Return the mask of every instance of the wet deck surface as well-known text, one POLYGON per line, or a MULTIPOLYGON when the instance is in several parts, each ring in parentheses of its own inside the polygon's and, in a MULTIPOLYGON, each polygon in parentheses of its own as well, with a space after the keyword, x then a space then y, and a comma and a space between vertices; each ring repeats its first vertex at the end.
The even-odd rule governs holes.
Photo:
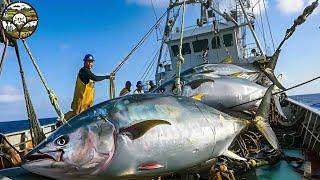
MULTIPOLYGON (((268 166, 262 167, 256 170, 246 174, 237 177, 237 179, 245 179, 256 180, 254 179, 263 180, 275 180, 280 179, 301 180, 303 175, 296 172, 295 172, 293 168, 288 165, 286 161, 282 160, 277 164, 273 166, 268 166)), ((4 179, 25 180, 48 180, 49 178, 30 173, 22 168, 18 167, 0 171, 0 180, 4 179)), ((299 157, 303 158, 303 153, 299 150, 286 150, 286 154, 292 156, 299 157)), ((320 161, 313 161, 312 163, 311 161, 312 167, 312 173, 318 173, 319 176, 320 165, 320 161)))
POLYGON ((0 171, 0 179, 3 180, 11 179, 16 180, 49 180, 49 178, 45 178, 45 177, 34 174, 31 173, 24 169, 20 167, 15 167, 17 168, 12 168, 0 171))

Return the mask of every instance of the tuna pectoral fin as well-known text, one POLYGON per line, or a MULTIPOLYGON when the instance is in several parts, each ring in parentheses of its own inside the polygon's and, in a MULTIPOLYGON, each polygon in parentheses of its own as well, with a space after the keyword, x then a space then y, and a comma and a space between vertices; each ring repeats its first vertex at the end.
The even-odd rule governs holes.
POLYGON ((195 80, 190 82, 186 84, 186 86, 190 86, 192 89, 196 89, 197 88, 202 84, 208 82, 214 82, 214 80, 210 79, 197 79, 199 80, 195 80))
POLYGON ((234 153, 228 150, 227 150, 221 155, 223 155, 230 158, 238 160, 246 161, 246 159, 241 157, 234 153))
POLYGON ((267 140, 274 149, 278 150, 279 148, 279 144, 276 136, 269 123, 268 122, 268 118, 269 114, 272 91, 274 87, 274 85, 273 85, 269 87, 261 103, 256 114, 256 116, 253 122, 258 129, 267 140))
POLYGON ((154 127, 158 125, 167 124, 167 125, 171 125, 171 123, 165 120, 146 120, 130 126, 126 128, 120 129, 120 133, 123 134, 127 135, 131 140, 134 140, 139 138, 144 135, 147 131, 154 127))

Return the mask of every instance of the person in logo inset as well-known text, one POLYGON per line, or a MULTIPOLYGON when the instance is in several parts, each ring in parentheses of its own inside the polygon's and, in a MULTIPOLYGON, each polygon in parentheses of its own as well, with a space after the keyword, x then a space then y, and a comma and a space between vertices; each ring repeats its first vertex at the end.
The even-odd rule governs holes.
POLYGON ((135 94, 143 94, 144 93, 143 89, 143 85, 141 81, 138 81, 136 85, 137 89, 132 93, 135 94))
POLYGON ((76 82, 73 100, 71 106, 72 111, 69 111, 69 112, 65 114, 65 120, 67 120, 76 115, 86 110, 92 106, 93 104, 95 92, 94 82, 101 81, 107 79, 114 78, 114 75, 97 76, 91 72, 91 70, 93 66, 94 59, 92 55, 90 54, 86 54, 83 60, 84 61, 84 65, 79 71, 76 82))

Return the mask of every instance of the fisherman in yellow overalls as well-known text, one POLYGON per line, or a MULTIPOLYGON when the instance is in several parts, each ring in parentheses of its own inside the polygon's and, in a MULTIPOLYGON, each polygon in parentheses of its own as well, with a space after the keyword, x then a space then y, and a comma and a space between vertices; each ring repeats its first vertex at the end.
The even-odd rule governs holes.
POLYGON ((84 58, 84 67, 82 67, 79 71, 76 82, 73 100, 71 106, 72 111, 69 111, 69 112, 65 114, 65 120, 67 120, 91 107, 93 104, 95 91, 94 82, 99 81, 101 81, 105 79, 110 79, 110 75, 101 76, 97 76, 92 73, 91 70, 94 60, 93 56, 91 54, 87 54, 84 58))

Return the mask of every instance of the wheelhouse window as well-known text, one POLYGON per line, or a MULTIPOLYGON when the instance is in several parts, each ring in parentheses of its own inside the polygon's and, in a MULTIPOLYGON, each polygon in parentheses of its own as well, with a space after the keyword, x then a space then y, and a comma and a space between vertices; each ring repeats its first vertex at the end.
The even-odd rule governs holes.
MULTIPOLYGON (((190 54, 191 54, 191 50, 190 45, 189 43, 184 43, 182 46, 182 53, 183 55, 190 54)), ((172 46, 171 47, 171 48, 175 57, 176 56, 179 54, 179 47, 178 45, 174 45, 172 46)))
POLYGON ((225 46, 228 47, 233 46, 233 38, 232 34, 225 34, 227 35, 223 35, 223 41, 225 46))
POLYGON ((220 37, 218 35, 216 38, 215 36, 212 40, 212 49, 217 49, 221 47, 220 41, 220 37))
POLYGON ((206 49, 208 48, 208 39, 202 39, 204 40, 200 40, 194 41, 192 43, 194 52, 201 52, 206 49))

